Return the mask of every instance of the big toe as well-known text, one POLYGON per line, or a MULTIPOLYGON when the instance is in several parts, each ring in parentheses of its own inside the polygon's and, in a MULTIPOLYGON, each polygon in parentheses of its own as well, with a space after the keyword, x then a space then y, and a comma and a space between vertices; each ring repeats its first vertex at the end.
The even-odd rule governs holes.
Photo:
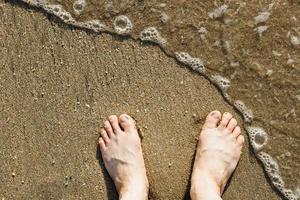
POLYGON ((221 113, 219 111, 215 110, 208 114, 207 118, 206 116, 206 120, 204 126, 204 127, 209 128, 213 128, 217 127, 217 125, 219 122, 221 118, 221 113))
POLYGON ((120 125, 125 132, 130 132, 130 131, 135 129, 135 121, 130 116, 126 114, 123 114, 119 116, 119 121, 120 125))

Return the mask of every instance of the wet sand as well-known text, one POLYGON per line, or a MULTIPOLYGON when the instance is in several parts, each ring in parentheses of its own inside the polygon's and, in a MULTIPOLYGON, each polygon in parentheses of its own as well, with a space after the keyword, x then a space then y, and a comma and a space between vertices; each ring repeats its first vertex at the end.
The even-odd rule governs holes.
MULTIPOLYGON (((150 199, 188 199, 188 184, 197 137, 206 114, 213 109, 232 112, 242 122, 237 113, 223 99, 217 89, 204 78, 182 67, 172 58, 167 57, 157 46, 146 45, 105 34, 97 35, 70 28, 58 22, 52 17, 23 6, 6 3, 1 3, 0 24, 1 63, 0 84, 1 113, 0 160, 1 169, 0 178, 2 182, 0 189, 1 198, 10 199, 115 199, 116 195, 110 179, 105 171, 97 150, 98 131, 102 121, 110 114, 120 114, 126 112, 135 118, 144 136, 143 146, 151 189, 150 199)), ((246 143, 241 161, 225 194, 223 199, 280 199, 269 185, 262 169, 246 143)))

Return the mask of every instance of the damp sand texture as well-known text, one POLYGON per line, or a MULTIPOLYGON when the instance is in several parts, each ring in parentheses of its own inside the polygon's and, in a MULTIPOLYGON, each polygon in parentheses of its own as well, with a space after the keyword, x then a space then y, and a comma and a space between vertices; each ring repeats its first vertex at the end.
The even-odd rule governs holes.
POLYGON ((247 131, 251 138, 250 142, 260 160, 264 163, 265 169, 273 185, 289 200, 297 199, 299 195, 299 163, 300 158, 298 154, 300 147, 298 130, 300 126, 299 120, 300 112, 299 83, 300 71, 300 47, 299 18, 300 4, 295 1, 265 1, 255 2, 233 1, 229 2, 217 1, 200 2, 196 1, 180 1, 166 0, 162 3, 156 0, 150 1, 125 1, 121 3, 116 1, 80 0, 48 0, 21 0, 35 7, 41 8, 48 13, 56 16, 66 23, 75 26, 90 29, 98 33, 103 31, 120 35, 124 35, 160 45, 167 54, 174 57, 180 62, 208 78, 216 84, 230 102, 242 113, 247 125, 246 130, 262 130, 257 132, 247 131), (255 144, 262 135, 264 139, 261 144, 255 144))
MULTIPOLYGON (((204 78, 180 66, 175 60, 164 55, 158 47, 139 43, 105 34, 97 35, 74 29, 55 22, 55 18, 33 10, 24 9, 24 5, 5 3, 1 5, 0 22, 1 65, 0 82, 1 118, 0 151, 0 178, 2 182, 0 186, 0 198, 9 199, 116 199, 117 197, 110 178, 104 169, 97 150, 97 143, 99 127, 106 116, 126 112, 134 117, 143 133, 143 147, 150 185, 150 199, 189 199, 189 180, 196 143, 195 139, 198 135, 207 113, 214 109, 232 112, 241 124, 241 119, 231 106, 225 103, 222 96, 214 86, 204 78)), ((223 199, 280 199, 269 184, 260 165, 247 145, 246 145, 239 165, 225 194, 223 199)))

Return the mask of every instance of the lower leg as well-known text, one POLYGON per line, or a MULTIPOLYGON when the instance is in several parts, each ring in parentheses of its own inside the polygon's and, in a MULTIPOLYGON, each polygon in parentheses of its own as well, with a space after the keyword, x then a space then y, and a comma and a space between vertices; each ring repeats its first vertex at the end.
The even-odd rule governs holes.
POLYGON ((198 180, 192 180, 193 184, 191 186, 190 194, 192 200, 222 200, 219 187, 212 179, 210 179, 212 178, 205 173, 201 173, 201 172, 196 175, 193 176, 198 180))

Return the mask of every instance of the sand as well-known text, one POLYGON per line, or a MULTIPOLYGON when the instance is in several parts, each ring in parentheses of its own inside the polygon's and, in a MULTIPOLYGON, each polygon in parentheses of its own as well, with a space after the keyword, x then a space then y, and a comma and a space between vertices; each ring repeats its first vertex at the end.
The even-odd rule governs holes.
POLYGON ((111 31, 115 20, 121 15, 127 15, 134 25, 131 33, 131 37, 137 38, 144 29, 152 26, 156 28, 167 43, 164 48, 169 55, 174 57, 174 52, 184 51, 202 60, 206 69, 206 75, 210 77, 216 74, 224 76, 231 81, 231 85, 227 92, 235 100, 242 100, 254 113, 254 120, 251 125, 262 127, 268 133, 269 141, 264 151, 270 154, 279 163, 281 175, 287 188, 294 190, 300 187, 300 157, 298 153, 300 149, 300 143, 299 134, 296 130, 300 129, 300 84, 299 80, 300 74, 300 50, 299 45, 293 44, 292 39, 300 40, 299 26, 300 22, 300 6, 299 1, 272 1, 266 0, 245 2, 240 0, 232 1, 163 0, 140 1, 132 0, 117 1, 113 0, 102 1, 96 0, 86 0, 81 13, 75 12, 73 4, 75 0, 48 0, 49 4, 61 4, 65 10, 69 12, 76 21, 84 22, 97 19, 111 31), (222 6, 227 8, 219 18, 213 18, 211 13, 222 6), (257 17, 264 13, 268 16, 257 24, 257 17), (257 33, 262 28, 263 32, 257 33))
POLYGON ((232 98, 242 100, 254 113, 254 121, 252 125, 263 127, 269 135, 269 143, 264 150, 274 157, 280 165, 280 170, 287 188, 294 190, 300 187, 300 140, 298 131, 300 127, 300 80, 300 46, 292 43, 292 37, 300 38, 299 26, 300 22, 300 7, 299 0, 283 1, 271 1, 267 0, 253 1, 243 1, 239 0, 231 1, 165 0, 138 1, 130 0, 119 1, 111 0, 104 1, 94 0, 86 0, 86 5, 79 15, 74 12, 73 5, 74 0, 48 0, 54 4, 61 4, 78 21, 84 21, 97 19, 111 28, 114 20, 120 15, 127 15, 134 25, 131 35, 137 38, 141 31, 150 26, 156 27, 167 42, 166 50, 171 56, 175 52, 182 51, 187 52, 193 56, 202 59, 209 75, 219 74, 231 80, 231 86, 228 92, 232 98), (222 17, 215 19, 210 18, 210 13, 225 3, 227 8, 222 17), (255 19, 263 12, 268 13, 268 18, 257 24, 255 19), (257 31, 258 27, 267 29, 259 35, 257 31))
MULTIPOLYGON (((146 166, 150 182, 150 199, 188 199, 189 177, 198 134, 206 114, 213 109, 232 112, 241 124, 241 117, 223 99, 217 89, 204 78, 182 67, 172 58, 168 57, 156 46, 144 45, 137 42, 105 34, 97 35, 74 29, 57 22, 53 17, 28 9, 22 4, 1 3, 0 22, 1 69, 0 78, 1 121, 0 128, 0 157, 1 173, 0 198, 9 199, 116 199, 117 197, 111 181, 105 171, 97 149, 98 132, 102 121, 110 114, 128 113, 134 117, 144 136, 143 144, 146 166)), ((224 199, 280 199, 268 183, 263 171, 246 142, 241 161, 224 196, 224 199)))

